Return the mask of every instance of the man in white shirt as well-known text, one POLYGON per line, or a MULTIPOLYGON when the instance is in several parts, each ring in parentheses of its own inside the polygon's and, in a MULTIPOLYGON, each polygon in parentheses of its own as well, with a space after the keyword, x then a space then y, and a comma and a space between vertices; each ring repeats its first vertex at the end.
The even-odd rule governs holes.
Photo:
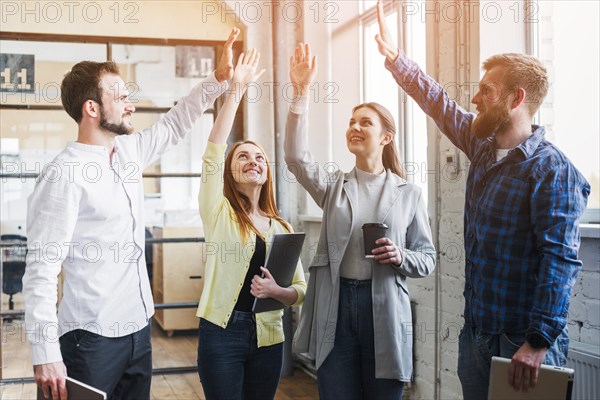
POLYGON ((183 138, 199 118, 227 88, 227 81, 233 76, 232 45, 240 31, 234 27, 224 47, 223 54, 215 72, 198 85, 160 120, 149 128, 134 133, 130 118, 135 109, 114 62, 97 63, 86 61, 78 63, 65 76, 61 88, 63 107, 78 124, 78 138, 45 167, 28 202, 28 251, 24 285, 26 329, 31 346, 35 380, 46 396, 51 394, 54 399, 66 399, 65 375, 69 376, 106 391, 110 398, 149 399, 152 370, 150 332, 150 319, 155 311, 144 256, 145 234, 142 171, 183 138), (58 276, 62 267, 64 278, 63 297, 56 315, 58 276))

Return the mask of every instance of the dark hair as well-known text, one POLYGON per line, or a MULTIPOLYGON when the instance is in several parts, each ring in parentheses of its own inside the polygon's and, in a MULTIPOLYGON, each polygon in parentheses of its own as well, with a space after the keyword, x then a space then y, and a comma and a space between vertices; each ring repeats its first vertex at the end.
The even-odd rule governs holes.
POLYGON ((394 139, 396 135, 396 128, 393 116, 392 115, 389 110, 380 104, 375 102, 371 102, 367 103, 363 103, 358 105, 353 108, 352 113, 361 108, 368 108, 374 111, 378 116, 382 124, 384 131, 391 134, 392 138, 388 144, 383 148, 382 160, 384 168, 389 169, 401 178, 406 179, 406 174, 399 157, 394 139))
POLYGON ((87 100, 93 100, 102 105, 102 90, 100 87, 100 81, 103 74, 119 74, 118 65, 112 61, 102 62, 83 61, 78 63, 65 75, 61 85, 61 98, 64 109, 78 124, 82 118, 82 107, 87 100))

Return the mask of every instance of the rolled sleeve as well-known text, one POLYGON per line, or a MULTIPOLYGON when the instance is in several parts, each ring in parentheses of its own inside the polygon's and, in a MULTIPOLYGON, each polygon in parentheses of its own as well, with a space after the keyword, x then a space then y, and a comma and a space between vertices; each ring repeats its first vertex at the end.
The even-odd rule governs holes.
POLYGON ((531 197, 531 209, 536 245, 541 256, 533 305, 530 315, 530 322, 528 333, 540 333, 551 345, 566 325, 571 292, 582 263, 578 258, 578 251, 580 238, 578 220, 586 209, 590 188, 587 182, 582 182, 571 163, 565 163, 552 169, 538 180, 531 197))

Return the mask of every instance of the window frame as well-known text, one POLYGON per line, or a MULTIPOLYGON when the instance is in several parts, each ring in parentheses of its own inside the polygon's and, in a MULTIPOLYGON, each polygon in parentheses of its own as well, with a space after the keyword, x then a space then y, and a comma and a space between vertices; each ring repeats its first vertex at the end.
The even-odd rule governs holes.
MULTIPOLYGON (((526 49, 528 54, 540 58, 540 25, 544 21, 540 18, 529 23, 525 22, 526 36, 526 49)), ((588 207, 581 217, 580 223, 587 224, 600 225, 600 208, 592 208, 588 206, 588 207)), ((527 10, 539 10, 539 4, 540 0, 525 0, 524 7, 527 10)), ((533 122, 538 125, 542 125, 541 117, 542 109, 541 106, 534 116, 533 122)))

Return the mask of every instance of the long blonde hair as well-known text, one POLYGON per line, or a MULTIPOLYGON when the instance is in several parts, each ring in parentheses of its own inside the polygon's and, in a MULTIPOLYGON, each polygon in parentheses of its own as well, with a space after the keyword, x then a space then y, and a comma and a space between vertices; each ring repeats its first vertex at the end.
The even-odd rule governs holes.
POLYGON ((291 227, 280 215, 276 206, 271 167, 264 150, 261 146, 251 140, 247 140, 233 144, 225 160, 224 177, 224 195, 229 201, 235 213, 243 238, 248 239, 251 230, 261 237, 261 234, 252 221, 249 215, 251 203, 247 196, 237 189, 235 180, 233 176, 232 163, 234 153, 237 148, 244 144, 251 144, 259 148, 265 157, 267 172, 266 182, 262 185, 259 200, 259 207, 268 217, 276 220, 280 223, 290 232, 293 231, 291 227))
POLYGON ((399 157, 395 143, 396 129, 395 123, 392 115, 389 110, 380 104, 375 102, 370 102, 364 103, 358 105, 353 108, 352 113, 362 108, 369 108, 377 114, 382 124, 384 131, 391 134, 392 138, 388 144, 384 146, 382 157, 384 168, 389 169, 401 178, 406 179, 406 174, 399 157))

